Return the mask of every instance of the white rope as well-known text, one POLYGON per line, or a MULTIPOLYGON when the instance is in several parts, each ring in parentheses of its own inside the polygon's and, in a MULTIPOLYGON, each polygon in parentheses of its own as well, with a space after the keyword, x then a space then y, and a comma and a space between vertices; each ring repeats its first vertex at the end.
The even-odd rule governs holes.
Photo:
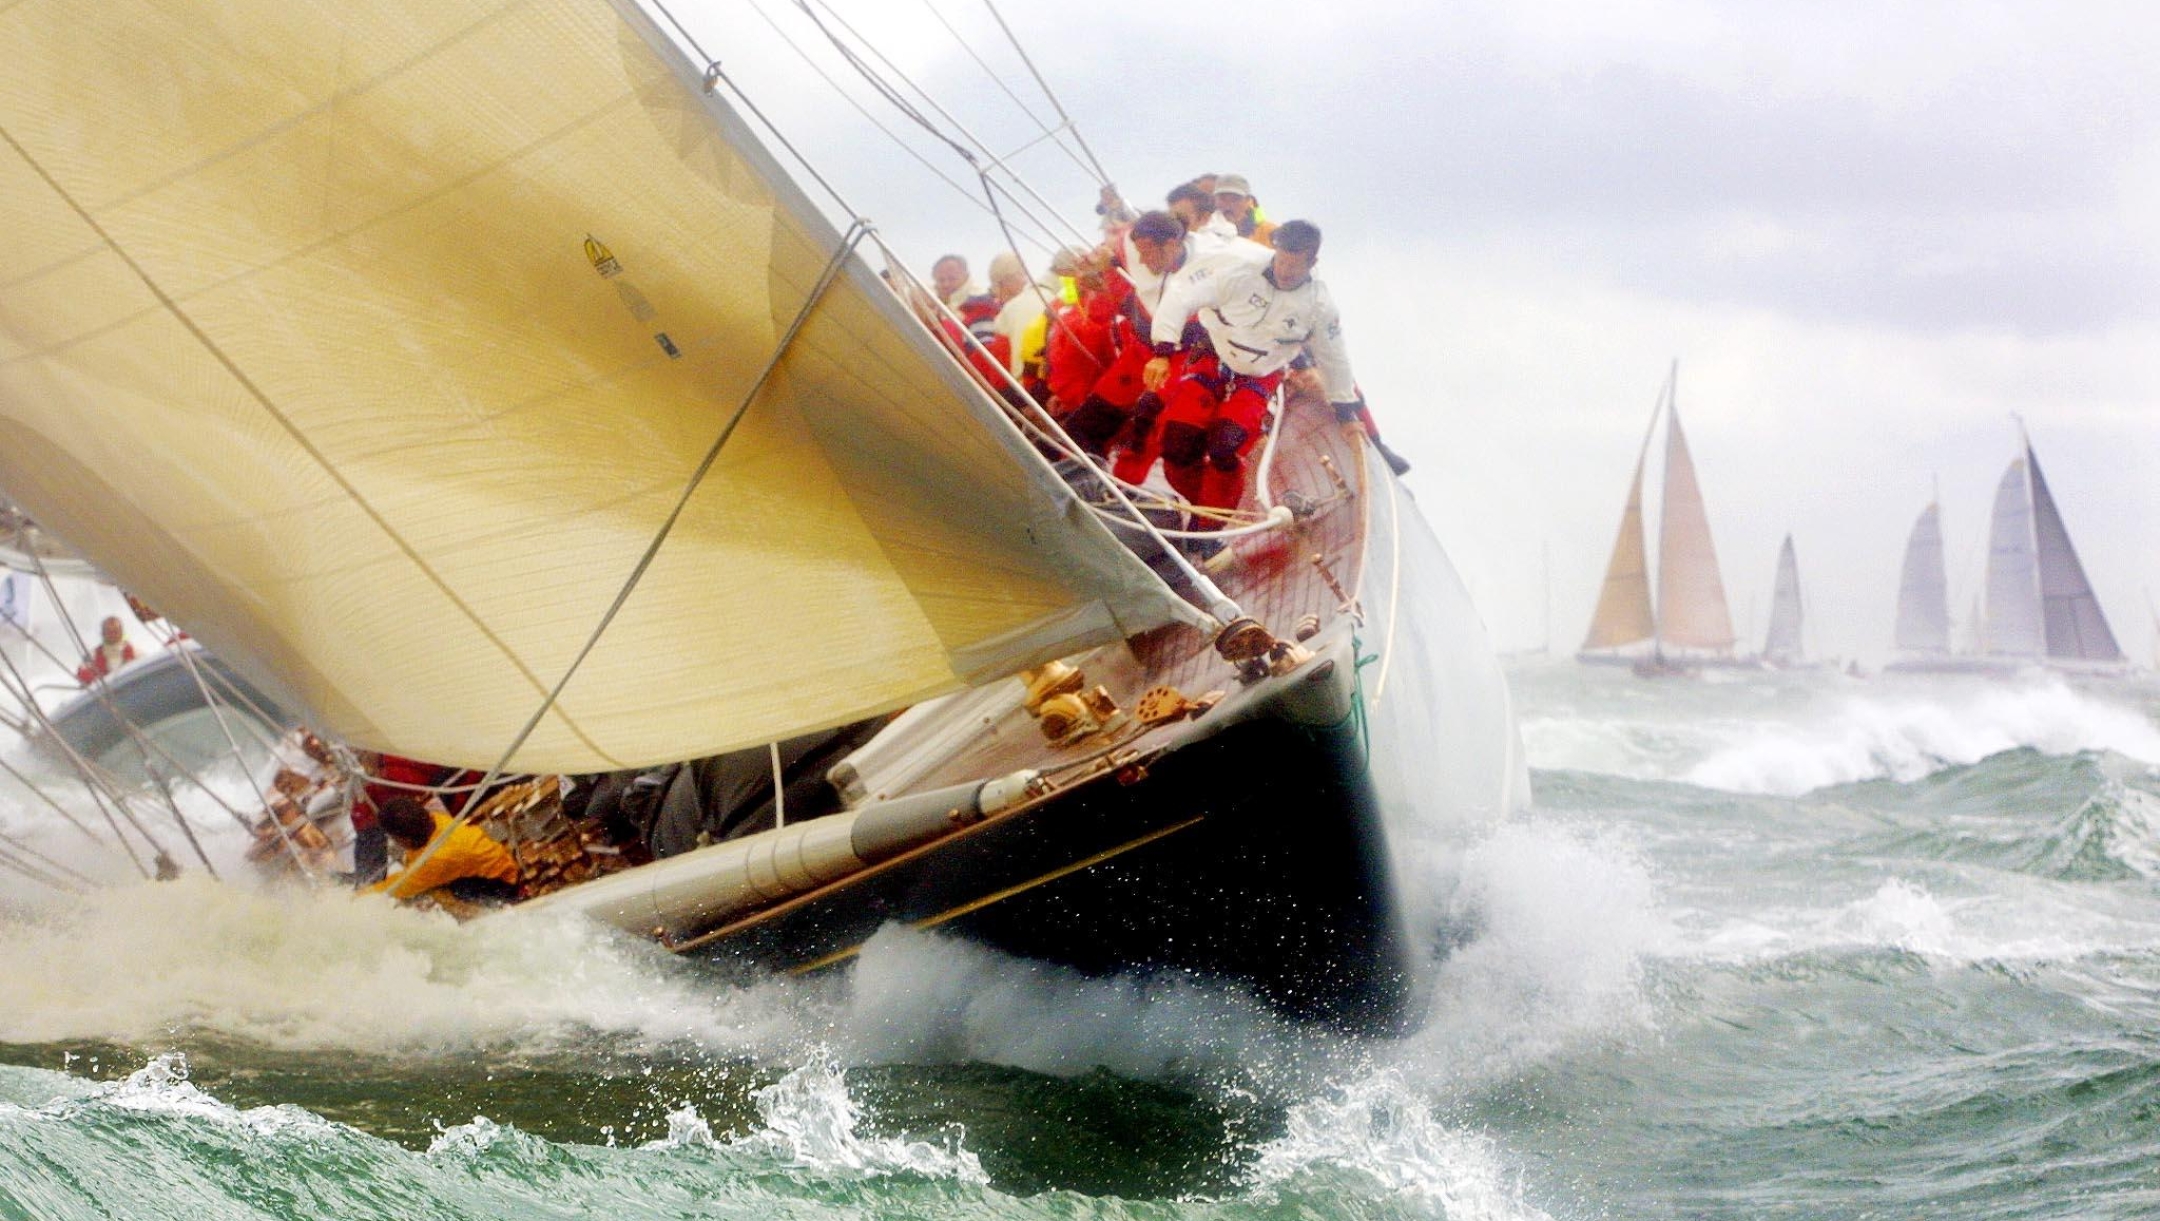
POLYGON ((779 743, 775 741, 769 745, 772 779, 774 790, 775 820, 775 830, 785 826, 785 806, 784 777, 779 748, 779 743))

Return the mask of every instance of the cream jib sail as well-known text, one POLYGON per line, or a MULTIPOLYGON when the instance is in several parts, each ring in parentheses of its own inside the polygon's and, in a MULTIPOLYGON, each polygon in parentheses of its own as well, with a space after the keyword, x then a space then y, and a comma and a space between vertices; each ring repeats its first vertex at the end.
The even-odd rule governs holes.
POLYGON ((354 742, 452 764, 491 765, 576 657, 738 409, 748 406, 614 622, 509 767, 579 773, 699 756, 866 716, 1175 619, 1198 617, 1092 518, 760 146, 690 61, 627 0, 438 0, 437 4, 27 0, 0 10, 0 225, 15 254, 0 277, 0 490, 259 682, 308 709, 318 727, 354 742))

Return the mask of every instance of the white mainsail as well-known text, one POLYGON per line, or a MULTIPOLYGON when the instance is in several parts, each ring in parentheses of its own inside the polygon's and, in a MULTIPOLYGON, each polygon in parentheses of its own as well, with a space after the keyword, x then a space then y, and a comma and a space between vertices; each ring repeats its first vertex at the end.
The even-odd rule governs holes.
POLYGON ((813 294, 843 241, 691 64, 634 6, 598 0, 26 0, 0 9, 0 225, 15 254, 0 276, 0 489, 146 600, 349 741, 452 764, 491 765, 577 655, 740 403, 750 406, 615 622, 509 766, 576 773, 709 754, 875 713, 1193 613, 1074 500, 859 256, 813 294), (760 390, 756 382, 804 307, 806 322, 760 390))
POLYGON ((1908 539, 1899 590, 1894 645, 1899 651, 1911 654, 1947 655, 1950 647, 1950 626, 1947 608, 1947 580, 1938 504, 1931 502, 1916 520, 1908 539))
POLYGON ((1795 664, 1803 659, 1803 613, 1795 550, 1789 533, 1782 542, 1777 563, 1771 613, 1763 654, 1764 660, 1783 665, 1795 664))
POLYGON ((2028 443, 2024 461, 2030 473, 2041 607, 2047 657, 2057 661, 2119 662, 2124 659, 2070 539, 2036 458, 2028 443))
POLYGON ((1735 639, 1703 501, 1677 409, 1676 393, 1668 407, 1664 494, 1660 533, 1657 634, 1660 647, 1716 654, 1728 653, 1735 639))
POLYGON ((2011 463, 1999 483, 1993 502, 1988 563, 1986 568, 1983 652, 1996 657, 2038 658, 2043 648, 2037 554, 2033 530, 2033 511, 2025 458, 2021 456, 2011 463))

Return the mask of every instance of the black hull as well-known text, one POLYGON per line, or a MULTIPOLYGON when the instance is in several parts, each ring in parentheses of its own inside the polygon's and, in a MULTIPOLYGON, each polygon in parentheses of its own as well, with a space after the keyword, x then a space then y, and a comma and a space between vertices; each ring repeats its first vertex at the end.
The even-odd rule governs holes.
POLYGON ((1321 727, 1263 714, 1164 754, 1131 784, 1108 777, 939 845, 733 933, 711 946, 715 958, 760 970, 815 971, 843 965, 877 929, 890 921, 950 933, 1009 953, 1098 975, 1173 972, 1233 981, 1288 1016, 1372 1034, 1398 1030, 1408 1009, 1410 978, 1384 831, 1354 716, 1321 727))

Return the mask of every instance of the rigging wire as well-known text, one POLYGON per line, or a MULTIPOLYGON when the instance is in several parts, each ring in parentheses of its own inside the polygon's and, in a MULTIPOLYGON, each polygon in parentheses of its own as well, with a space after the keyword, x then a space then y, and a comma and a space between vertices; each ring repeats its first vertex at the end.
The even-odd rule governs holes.
POLYGON ((0 831, 0 843, 5 843, 12 851, 40 862, 44 867, 84 885, 92 884, 90 878, 29 845, 13 834, 0 831))
MULTIPOLYGON (((759 0, 748 0, 751 8, 798 57, 860 115, 895 145, 975 208, 994 216, 995 209, 976 196, 970 188, 947 173, 899 134, 882 122, 857 98, 851 93, 821 64, 770 14, 759 0)), ((1041 249, 1050 250, 1058 243, 1046 231, 1031 236, 1031 241, 1041 249)))
POLYGON ((878 93, 900 109, 902 113, 955 151, 982 180, 987 191, 1002 189, 1017 206, 1027 206, 1010 187, 998 187, 990 175, 991 168, 1001 171, 1084 246, 1093 242, 980 139, 927 92, 904 73, 823 0, 816 0, 843 31, 866 46, 902 84, 916 93, 961 134, 958 138, 942 130, 901 94, 898 88, 879 74, 812 10, 812 0, 793 1, 844 58, 878 93))
MULTIPOLYGON (((88 762, 57 731, 36 701, 30 686, 12 659, 0 650, 0 666, 7 670, 8 678, 5 684, 9 692, 24 703, 44 732, 60 749, 65 757, 75 768, 85 788, 107 820, 116 840, 146 880, 153 875, 121 830, 113 808, 88 762)), ((120 812, 160 858, 165 856, 162 848, 123 803, 118 806, 120 812)))
MULTIPOLYGON (((247 819, 162 746, 148 737, 119 707, 102 675, 89 686, 128 741, 142 754, 146 765, 153 757, 167 764, 232 816, 244 829, 249 827, 247 819)), ((30 557, 36 566, 36 574, 59 613, 60 621, 77 648, 87 657, 91 652, 41 558, 34 554, 30 557)), ((157 788, 169 812, 195 850, 204 867, 215 876, 215 870, 201 850, 181 808, 169 789, 161 783, 157 788)), ((117 777, 104 776, 116 800, 125 805, 127 795, 117 777)), ((280 822, 279 831, 291 851, 298 852, 280 822)), ((189 666, 192 660, 183 654, 182 666, 189 666)), ((236 761, 239 757, 238 743, 233 743, 236 761)), ((86 764, 90 769, 102 771, 94 764, 86 764)), ((258 797, 263 795, 256 785, 258 797)))
MULTIPOLYGON (((47 793, 41 785, 7 762, 4 756, 0 756, 0 770, 15 780, 93 842, 101 847, 109 846, 93 829, 47 793)), ((0 680, 0 685, 4 685, 4 680, 0 680)))
MULTIPOLYGON (((87 658, 92 653, 62 598, 42 558, 33 553, 29 557, 35 566, 35 573, 59 614, 59 620, 80 654, 87 658)), ((98 675, 89 686, 107 712, 133 744, 142 750, 146 759, 153 751, 133 722, 119 709, 108 685, 98 675)), ((184 824, 185 817, 169 792, 161 792, 175 821, 184 824)), ((114 787, 114 798, 126 809, 125 797, 114 787)), ((162 847, 152 842, 161 857, 166 856, 162 847)), ((148 832, 137 823, 137 830, 149 839, 148 832)), ((85 761, 86 768, 94 766, 85 761)), ((208 867, 206 856, 202 861, 208 867)))
POLYGON ((1070 116, 1005 19, 994 0, 984 0, 986 6, 1016 52, 1057 114, 1064 129, 1069 130, 1093 169, 1098 186, 1111 186, 1112 180, 1070 116))
MULTIPOLYGON (((835 280, 839 278, 860 243, 873 232, 860 219, 848 229, 768 359, 688 479, 672 510, 659 527, 611 602, 561 676, 479 784, 482 789, 492 785, 548 713, 635 590, 740 423, 756 401, 835 280)), ((467 823, 481 802, 472 800, 444 831, 433 837, 416 858, 405 865, 407 873, 419 869, 448 842, 449 832, 467 823)))
POLYGON ((1082 172, 1095 178, 1098 186, 1105 185, 1099 166, 1092 166, 1063 142, 1060 132, 1073 129, 1069 118, 1061 125, 1053 125, 1040 118, 946 17, 933 0, 921 0, 924 6, 955 41, 1029 120, 1038 128, 1041 135, 1007 156, 1013 155, 1046 139, 1052 141, 1082 172))
POLYGON ((61 892, 80 895, 86 892, 84 886, 68 882, 22 859, 9 849, 0 849, 0 866, 4 866, 29 879, 61 892))
MULTIPOLYGON (((1041 425, 1029 419, 1027 413, 997 394, 991 397, 1008 408, 1002 417, 1025 437, 1031 432, 1042 436, 1065 455, 1078 457, 1103 476, 1103 487, 1125 512, 1121 524, 1154 539, 1171 562, 1183 574, 1197 595, 1206 602, 1203 611, 1225 624, 1243 613, 1185 554, 1169 544, 1158 527, 1140 510, 1126 486, 1081 452, 1062 425, 1025 394, 1006 366, 996 366, 1007 387, 1019 393, 1019 399, 1043 415, 1041 425)), ((942 317, 955 323, 959 321, 943 303, 932 297, 877 236, 872 236, 898 280, 902 279, 942 317)), ((966 328, 957 328, 966 348, 987 355, 987 350, 966 328)), ((1089 504, 1088 509, 1108 520, 1109 511, 1089 504)), ((951 343, 943 328, 933 328, 934 333, 946 337, 940 342, 951 343)))

